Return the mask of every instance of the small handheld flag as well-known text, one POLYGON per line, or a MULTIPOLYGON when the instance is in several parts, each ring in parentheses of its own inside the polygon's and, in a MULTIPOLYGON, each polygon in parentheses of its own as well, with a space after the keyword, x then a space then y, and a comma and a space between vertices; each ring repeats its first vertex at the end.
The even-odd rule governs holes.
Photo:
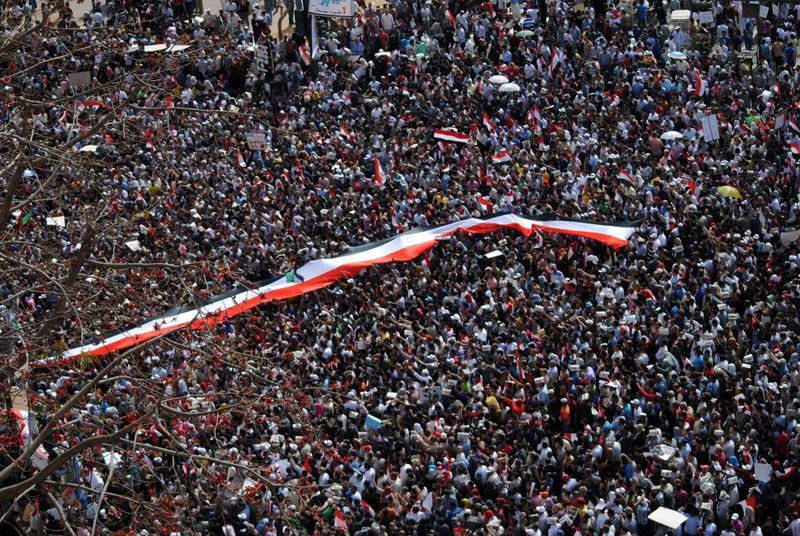
POLYGON ((494 165, 498 165, 503 163, 510 162, 512 159, 511 155, 506 150, 501 152, 497 153, 492 156, 492 160, 494 165))
POLYGON ((385 174, 381 166, 379 159, 376 154, 374 157, 374 178, 377 185, 382 187, 385 181, 385 174))
POLYGON ((486 129, 491 133, 494 134, 495 132, 495 128, 486 112, 483 112, 483 124, 486 129))
POLYGON ((469 142, 469 136, 465 134, 462 134, 456 131, 441 129, 436 129, 434 132, 434 138, 437 139, 448 142, 461 143, 465 143, 465 144, 469 142))

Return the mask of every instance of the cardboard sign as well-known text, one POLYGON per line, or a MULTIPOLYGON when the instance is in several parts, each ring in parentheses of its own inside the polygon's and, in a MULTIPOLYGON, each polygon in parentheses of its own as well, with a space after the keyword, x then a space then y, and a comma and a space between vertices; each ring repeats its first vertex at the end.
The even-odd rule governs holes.
POLYGON ((68 76, 69 83, 72 87, 77 88, 83 87, 87 86, 91 84, 91 71, 83 71, 81 72, 70 73, 68 76))

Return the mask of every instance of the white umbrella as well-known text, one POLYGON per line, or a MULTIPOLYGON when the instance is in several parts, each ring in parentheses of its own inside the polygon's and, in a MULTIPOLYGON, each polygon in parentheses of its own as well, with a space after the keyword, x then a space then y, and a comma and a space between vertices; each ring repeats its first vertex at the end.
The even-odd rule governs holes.
POLYGON ((515 93, 520 91, 521 89, 519 85, 515 83, 504 83, 504 84, 500 86, 499 91, 505 93, 515 93))
POLYGON ((494 75, 489 79, 491 83, 496 84, 505 84, 509 82, 509 80, 506 76, 498 74, 499 75, 494 75))
POLYGON ((680 132, 674 131, 668 131, 664 133, 659 137, 663 140, 670 141, 680 138, 683 138, 683 136, 680 132))
POLYGON ((672 51, 668 53, 668 57, 672 59, 678 60, 687 59, 687 55, 685 53, 678 51, 672 51))

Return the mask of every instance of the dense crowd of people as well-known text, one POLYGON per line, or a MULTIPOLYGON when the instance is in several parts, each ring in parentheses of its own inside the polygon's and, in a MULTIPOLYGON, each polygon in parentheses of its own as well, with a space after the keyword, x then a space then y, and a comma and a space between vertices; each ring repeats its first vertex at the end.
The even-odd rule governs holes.
MULTIPOLYGON (((43 445, 50 459, 91 436, 111 433, 150 414, 135 431, 69 459, 42 486, 8 506, 27 529, 148 535, 319 534, 655 535, 673 531, 648 517, 661 506, 687 517, 674 534, 714 536, 800 534, 798 309, 800 258, 793 234, 799 216, 796 46, 800 10, 786 3, 746 19, 739 2, 711 2, 712 23, 668 24, 680 1, 631 3, 399 1, 361 7, 355 19, 321 24, 318 44, 295 34, 281 38, 270 31, 274 14, 253 2, 227 0, 216 14, 190 0, 114 1, 75 21, 67 2, 51 27, 36 29, 2 64, 5 97, 2 124, 68 149, 68 158, 38 160, 22 174, 17 202, 29 198, 4 230, 2 262, 25 261, 1 279, 0 326, 16 352, 55 353, 138 323, 179 304, 194 304, 406 230, 499 211, 638 225, 628 247, 615 250, 589 239, 547 234, 454 235, 415 261, 380 266, 298 299, 273 302, 207 330, 183 330, 135 352, 73 408, 43 445), (54 257, 57 264, 83 263, 69 304, 41 274, 54 257), (431 135, 437 127, 470 135, 470 143, 440 143, 431 135), (387 180, 376 181, 376 157, 387 180)), ((39 428, 115 356, 31 371, 29 405, 39 428)), ((8 6, 3 35, 8 40, 40 7, 29 1, 8 6)), ((14 450, 0 452, 7 466, 14 450)))

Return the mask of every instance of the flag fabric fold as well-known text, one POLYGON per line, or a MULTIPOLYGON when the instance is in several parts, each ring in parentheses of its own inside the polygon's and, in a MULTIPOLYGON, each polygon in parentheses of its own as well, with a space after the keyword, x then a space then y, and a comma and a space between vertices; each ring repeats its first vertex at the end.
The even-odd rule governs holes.
POLYGON ((623 248, 636 230, 636 223, 608 224, 578 220, 570 220, 542 217, 533 220, 515 214, 501 213, 482 218, 473 217, 434 227, 422 227, 409 230, 382 241, 351 248, 335 257, 313 260, 293 270, 298 276, 289 281, 286 275, 267 282, 253 284, 252 288, 233 291, 211 299, 204 305, 197 307, 189 306, 176 308, 139 325, 106 337, 102 340, 67 350, 60 356, 38 361, 35 366, 58 366, 71 361, 85 354, 100 356, 128 348, 154 338, 168 332, 184 328, 195 330, 209 329, 264 303, 292 298, 324 288, 341 280, 354 277, 369 267, 387 263, 411 261, 434 247, 439 241, 457 233, 484 234, 505 230, 515 230, 528 237, 535 233, 564 234, 596 240, 613 248, 623 248))

